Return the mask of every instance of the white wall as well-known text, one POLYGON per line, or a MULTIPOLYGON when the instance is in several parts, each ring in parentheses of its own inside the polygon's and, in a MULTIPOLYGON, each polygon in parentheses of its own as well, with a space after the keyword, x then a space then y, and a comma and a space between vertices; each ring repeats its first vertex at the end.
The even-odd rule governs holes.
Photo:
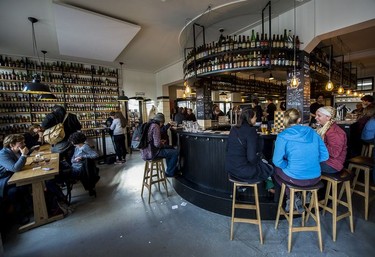
POLYGON ((156 80, 155 75, 154 73, 150 73, 140 72, 136 71, 124 70, 123 77, 123 81, 122 85, 120 80, 120 89, 124 90, 126 96, 131 97, 135 96, 136 92, 145 92, 146 99, 147 98, 156 99, 157 94, 156 93, 156 80))
POLYGON ((172 84, 177 82, 181 82, 183 79, 183 61, 181 60, 174 64, 173 64, 165 69, 160 71, 156 73, 156 78, 157 96, 165 96, 169 95, 167 88, 162 86, 165 85, 172 84))

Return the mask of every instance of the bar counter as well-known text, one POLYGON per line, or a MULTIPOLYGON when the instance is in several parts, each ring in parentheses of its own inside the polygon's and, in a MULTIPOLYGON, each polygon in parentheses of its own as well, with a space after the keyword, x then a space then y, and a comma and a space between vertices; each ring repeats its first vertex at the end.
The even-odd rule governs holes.
MULTIPOLYGON (((220 131, 197 133, 185 132, 181 130, 176 130, 172 133, 177 133, 178 141, 178 145, 180 152, 180 167, 183 175, 174 179, 173 185, 177 193, 185 199, 195 205, 207 210, 217 213, 229 216, 231 215, 232 194, 233 186, 228 180, 228 175, 225 169, 225 158, 227 139, 229 131, 220 131)), ((258 186, 261 209, 261 215, 262 219, 275 219, 277 210, 277 203, 274 202, 273 195, 266 191, 263 183, 258 186)), ((267 159, 272 159, 273 145, 276 135, 261 135, 264 141, 264 153, 267 159)), ((238 196, 244 201, 253 201, 252 190, 250 195, 248 192, 242 193, 238 196)))

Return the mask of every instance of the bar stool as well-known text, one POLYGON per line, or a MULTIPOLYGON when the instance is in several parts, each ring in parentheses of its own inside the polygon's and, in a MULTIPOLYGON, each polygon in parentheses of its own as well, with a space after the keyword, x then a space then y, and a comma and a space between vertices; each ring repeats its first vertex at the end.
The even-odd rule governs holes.
POLYGON ((368 220, 368 214, 369 204, 374 198, 373 196, 370 200, 369 194, 371 190, 375 191, 375 187, 370 187, 370 173, 374 166, 374 161, 372 155, 374 144, 364 145, 362 149, 362 156, 357 156, 348 160, 349 166, 348 164, 348 169, 353 173, 355 169, 355 175, 352 186, 352 193, 355 193, 365 198, 365 220, 368 220), (365 172, 364 173, 364 181, 362 182, 357 180, 361 171, 365 172))
POLYGON ((155 158, 157 159, 150 160, 146 160, 144 169, 143 182, 142 186, 141 195, 143 198, 143 191, 145 186, 148 190, 149 191, 148 200, 149 205, 150 203, 151 191, 151 187, 154 183, 158 185, 159 192, 160 190, 160 182, 162 183, 166 191, 168 197, 167 180, 167 179, 165 175, 165 170, 163 158, 155 158))
POLYGON ((350 182, 353 176, 348 170, 344 169, 338 173, 322 173, 321 179, 327 181, 327 187, 325 197, 325 199, 319 202, 319 207, 323 208, 323 216, 327 210, 329 212, 332 214, 332 229, 333 241, 336 241, 336 225, 338 221, 346 217, 349 217, 350 227, 351 232, 354 233, 352 204, 351 193, 350 182), (338 216, 337 212, 337 208, 339 204, 345 206, 348 211, 338 216), (337 196, 338 186, 342 183, 341 191, 339 197, 337 196), (346 201, 341 200, 342 195, 345 190, 346 194, 346 201), (328 200, 332 200, 332 208, 327 206, 328 200))
POLYGON ((232 210, 231 223, 230 240, 233 240, 233 227, 235 222, 240 223, 242 223, 257 224, 259 227, 260 243, 263 244, 262 228, 261 221, 259 201, 258 191, 258 187, 257 187, 259 183, 262 183, 262 181, 251 183, 239 181, 229 175, 229 181, 233 183, 233 189, 232 210), (253 204, 237 203, 236 198, 237 187, 246 187, 253 188, 254 192, 255 204, 253 204), (255 210, 256 214, 256 218, 255 219, 235 217, 235 211, 236 209, 240 209, 255 210))
POLYGON ((289 225, 288 248, 288 252, 292 251, 291 250, 292 242, 292 235, 294 232, 317 231, 320 250, 322 253, 323 249, 321 231, 319 212, 319 206, 317 192, 319 189, 323 187, 323 184, 320 180, 316 185, 305 187, 297 186, 285 181, 278 177, 278 181, 282 181, 282 184, 279 201, 275 226, 275 229, 277 229, 279 221, 280 216, 284 215, 289 225), (294 210, 294 200, 296 192, 302 192, 303 196, 303 207, 305 208, 305 212, 302 213, 302 220, 301 227, 293 227, 293 218, 295 214, 298 214, 298 212, 294 210), (289 212, 286 212, 282 206, 284 198, 286 187, 290 188, 290 205, 289 212), (305 227, 305 214, 307 211, 307 214, 312 216, 316 223, 316 226, 311 226, 305 227), (305 205, 306 193, 311 191, 311 199, 308 208, 305 205), (312 208, 314 208, 316 212, 312 213, 312 208))

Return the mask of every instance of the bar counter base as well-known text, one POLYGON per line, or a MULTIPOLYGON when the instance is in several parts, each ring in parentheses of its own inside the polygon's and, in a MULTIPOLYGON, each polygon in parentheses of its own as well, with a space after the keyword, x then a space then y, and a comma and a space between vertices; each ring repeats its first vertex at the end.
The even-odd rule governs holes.
MULTIPOLYGON (((227 216, 231 216, 232 201, 231 194, 222 193, 217 191, 204 188, 192 183, 182 177, 178 177, 173 180, 173 186, 177 193, 183 198, 193 204, 199 207, 212 212, 227 216)), ((274 196, 267 197, 263 196, 264 197, 260 197, 260 211, 262 220, 275 220, 277 212, 277 202, 274 202, 274 196)), ((239 217, 250 218, 255 218, 255 211, 243 210, 238 210, 237 212, 239 217)), ((253 199, 252 192, 250 197, 246 192, 244 193, 239 193, 239 200, 245 203, 252 202, 253 204, 253 199)))

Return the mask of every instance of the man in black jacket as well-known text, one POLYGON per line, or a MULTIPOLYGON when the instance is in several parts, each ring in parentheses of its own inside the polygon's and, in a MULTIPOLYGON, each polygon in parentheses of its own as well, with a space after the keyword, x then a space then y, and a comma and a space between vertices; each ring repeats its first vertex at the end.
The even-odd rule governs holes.
POLYGON ((42 128, 45 130, 50 128, 64 121, 66 113, 67 115, 66 119, 64 123, 64 129, 65 135, 64 139, 60 142, 52 146, 51 152, 55 153, 59 153, 60 157, 60 161, 66 160, 70 164, 74 151, 74 147, 68 140, 71 134, 80 130, 81 130, 82 126, 78 120, 76 115, 71 113, 67 113, 64 107, 59 105, 55 105, 51 113, 47 114, 45 118, 42 123, 42 128))

